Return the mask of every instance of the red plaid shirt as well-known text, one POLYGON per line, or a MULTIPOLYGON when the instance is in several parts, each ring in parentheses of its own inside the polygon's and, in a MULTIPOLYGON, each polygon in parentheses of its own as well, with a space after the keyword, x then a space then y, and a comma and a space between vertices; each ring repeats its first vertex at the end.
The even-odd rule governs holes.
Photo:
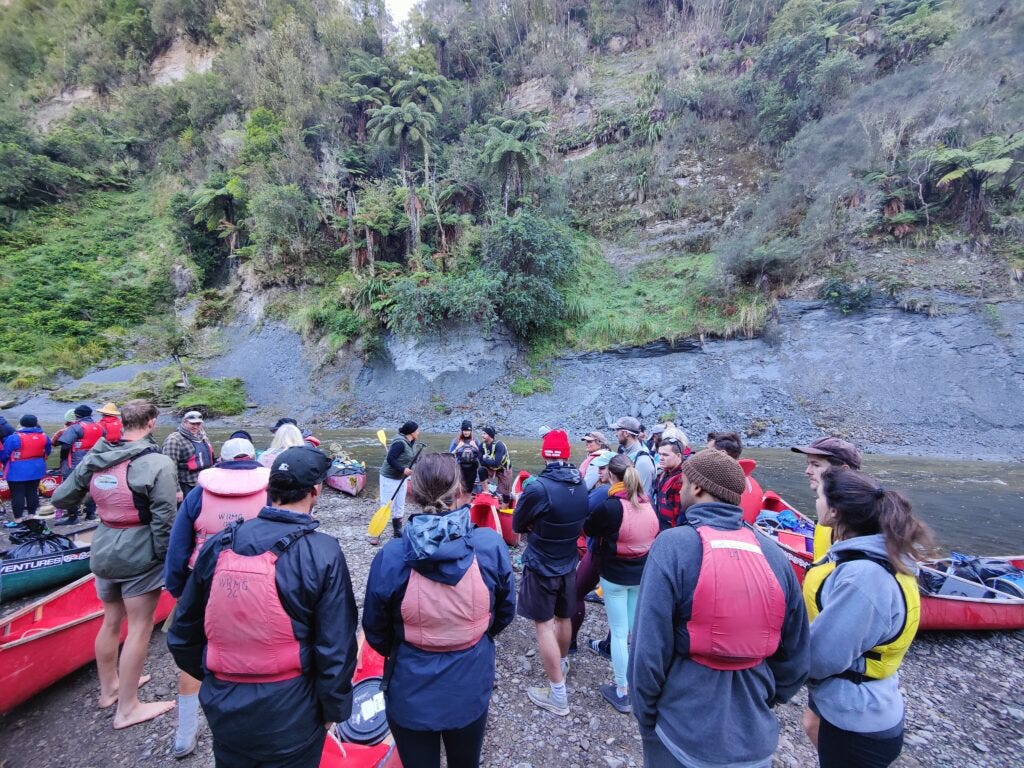
POLYGON ((676 526, 681 512, 680 505, 680 494, 682 482, 682 465, 671 472, 659 474, 656 480, 656 488, 655 509, 658 514, 661 531, 676 526))

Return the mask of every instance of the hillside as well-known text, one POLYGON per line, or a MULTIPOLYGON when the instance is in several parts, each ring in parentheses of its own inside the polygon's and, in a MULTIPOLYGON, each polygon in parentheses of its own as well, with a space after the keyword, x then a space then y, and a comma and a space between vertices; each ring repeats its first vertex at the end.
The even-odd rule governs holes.
MULTIPOLYGON (((208 355, 206 328, 228 323, 243 298, 265 295, 259 304, 313 341, 319 362, 378 353, 384 334, 429 335, 454 324, 503 325, 531 351, 534 364, 564 348, 587 350, 666 339, 758 334, 781 296, 822 296, 853 313, 879 295, 926 307, 929 291, 946 290, 992 301, 1019 295, 1024 257, 1024 8, 994 0, 887 0, 866 3, 801 0, 570 3, 425 0, 397 31, 379 2, 120 0, 14 1, 0 9, 0 151, 5 172, 0 187, 0 289, 29 311, 4 331, 0 375, 10 388, 35 388, 103 361, 208 355)), ((544 382, 526 378, 521 395, 544 382)))

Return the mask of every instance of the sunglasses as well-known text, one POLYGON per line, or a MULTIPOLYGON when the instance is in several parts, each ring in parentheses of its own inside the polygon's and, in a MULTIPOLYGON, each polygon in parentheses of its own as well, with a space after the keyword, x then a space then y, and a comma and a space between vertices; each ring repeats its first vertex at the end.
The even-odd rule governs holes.
POLYGON ((678 446, 682 448, 685 447, 685 444, 677 438, 667 438, 660 440, 661 444, 669 444, 678 446))

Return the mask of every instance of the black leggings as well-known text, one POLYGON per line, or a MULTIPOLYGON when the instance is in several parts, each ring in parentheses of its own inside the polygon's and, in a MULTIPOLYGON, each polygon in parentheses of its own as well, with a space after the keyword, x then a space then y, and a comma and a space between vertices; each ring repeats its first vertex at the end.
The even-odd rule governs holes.
POLYGON ((34 480, 16 481, 8 481, 11 493, 11 502, 14 516, 16 520, 21 518, 26 509, 29 515, 34 515, 38 509, 39 501, 39 495, 38 491, 39 479, 34 480))
POLYGON ((821 718, 818 736, 818 754, 820 768, 885 768, 893 763, 902 751, 904 735, 901 731, 898 736, 883 738, 874 738, 870 735, 841 729, 821 718))
POLYGON ((420 731, 407 729, 397 724, 389 718, 389 725, 404 768, 440 768, 440 743, 444 742, 448 768, 478 768, 487 720, 487 711, 483 716, 469 725, 459 729, 439 731, 420 731))

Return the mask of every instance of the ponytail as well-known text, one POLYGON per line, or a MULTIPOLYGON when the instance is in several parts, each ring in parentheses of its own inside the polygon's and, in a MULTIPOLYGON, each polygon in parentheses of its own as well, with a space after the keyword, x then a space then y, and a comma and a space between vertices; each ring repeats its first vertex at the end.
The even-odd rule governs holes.
POLYGON ((628 498, 634 505, 646 500, 643 483, 639 473, 635 468, 629 457, 624 454, 619 454, 612 459, 608 466, 609 473, 624 485, 628 498))
POLYGON ((448 511, 454 502, 461 487, 461 472, 453 455, 449 453, 430 453, 421 457, 408 481, 409 485, 408 494, 410 500, 428 514, 442 514, 448 511))
POLYGON ((934 537, 929 527, 914 515, 910 502, 901 493, 883 489, 877 480, 859 471, 832 466, 822 474, 822 487, 826 502, 835 517, 834 527, 837 540, 858 536, 881 533, 885 540, 888 559, 897 571, 911 573, 905 562, 906 558, 918 560, 927 556, 934 547, 934 537))

